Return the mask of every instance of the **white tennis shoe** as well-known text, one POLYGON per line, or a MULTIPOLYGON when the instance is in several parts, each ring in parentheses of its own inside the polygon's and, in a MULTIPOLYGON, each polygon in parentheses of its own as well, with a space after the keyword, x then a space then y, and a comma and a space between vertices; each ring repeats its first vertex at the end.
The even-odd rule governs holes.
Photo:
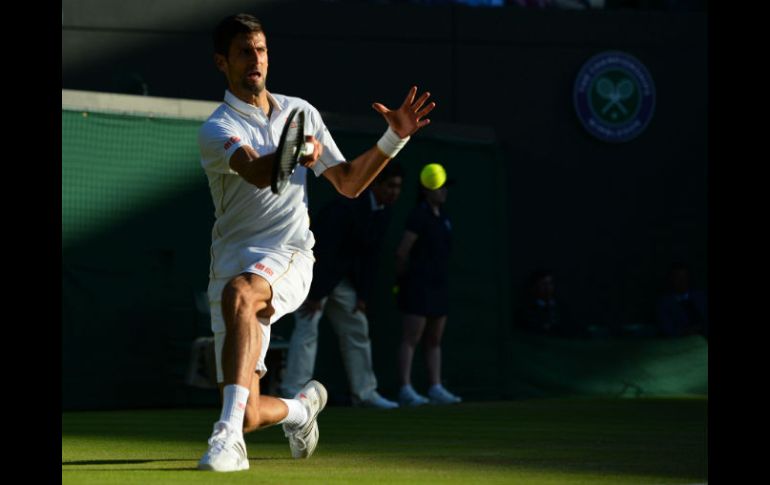
POLYGON ((199 462, 198 469, 222 472, 238 471, 250 469, 245 444, 241 430, 234 430, 227 422, 219 421, 214 424, 214 429, 212 434, 208 441, 209 447, 207 451, 199 462))
POLYGON ((317 422, 318 415, 325 406, 327 402, 327 392, 324 386, 315 380, 310 380, 293 398, 298 399, 305 407, 308 417, 307 421, 303 426, 294 427, 284 424, 283 428, 285 436, 288 438, 293 458, 309 458, 314 452, 317 446, 319 438, 319 430, 317 422))

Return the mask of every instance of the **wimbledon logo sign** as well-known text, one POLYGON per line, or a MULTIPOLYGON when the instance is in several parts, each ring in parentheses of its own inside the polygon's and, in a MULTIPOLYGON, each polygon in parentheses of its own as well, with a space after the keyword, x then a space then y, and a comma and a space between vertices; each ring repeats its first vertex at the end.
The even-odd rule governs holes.
POLYGON ((645 128, 652 118, 655 102, 655 87, 651 76, 643 64, 631 55, 617 51, 607 51, 594 56, 583 65, 576 79, 573 96, 576 111, 579 119, 588 132, 600 139, 609 142, 625 142, 637 137, 645 128))

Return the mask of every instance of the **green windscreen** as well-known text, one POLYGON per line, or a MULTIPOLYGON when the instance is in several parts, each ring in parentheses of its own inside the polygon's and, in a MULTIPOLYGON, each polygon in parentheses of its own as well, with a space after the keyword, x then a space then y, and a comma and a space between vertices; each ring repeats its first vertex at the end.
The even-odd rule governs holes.
MULTIPOLYGON (((191 344, 197 336, 210 335, 208 318, 195 305, 195 295, 206 290, 213 209, 206 178, 199 161, 197 133, 203 118, 129 112, 133 98, 124 95, 125 111, 62 108, 62 376, 64 409, 84 409, 212 405, 218 402, 218 392, 186 386, 191 344)), ((510 233, 509 164, 495 141, 471 141, 461 136, 416 136, 397 157, 407 171, 402 196, 394 208, 393 217, 381 255, 375 297, 368 305, 374 365, 382 393, 394 397, 398 386, 395 358, 401 334, 400 317, 391 290, 394 280, 394 252, 416 198, 418 170, 425 163, 440 162, 458 183, 451 187, 447 204, 454 231, 450 271, 451 307, 443 344, 443 376, 450 389, 473 400, 565 395, 645 395, 707 392, 707 348, 703 339, 566 341, 520 335, 511 331, 510 301, 516 290, 510 280, 510 250, 512 238, 526 236, 510 233)), ((348 392, 336 338, 323 319, 316 374, 335 395, 348 392)), ((350 159, 375 144, 378 135, 332 124, 328 125, 341 151, 350 159)), ((310 217, 334 194, 330 183, 309 175, 310 217)), ((273 325, 274 337, 289 339, 294 321, 289 315, 273 325)), ((424 385, 425 371, 421 356, 415 357, 415 385, 424 385)))
POLYGON ((69 248, 161 203, 189 191, 205 180, 199 167, 194 163, 197 159, 197 131, 200 121, 130 116, 92 112, 68 111, 62 110, 62 176, 62 236, 64 248, 69 248))

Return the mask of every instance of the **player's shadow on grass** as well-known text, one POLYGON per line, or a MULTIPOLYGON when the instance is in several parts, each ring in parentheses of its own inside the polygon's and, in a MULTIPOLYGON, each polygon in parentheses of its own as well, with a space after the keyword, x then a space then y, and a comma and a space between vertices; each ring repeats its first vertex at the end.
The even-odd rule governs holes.
MULTIPOLYGON (((126 465, 152 463, 171 462, 177 462, 192 461, 188 458, 182 458, 178 459, 145 459, 123 460, 85 460, 65 461, 61 462, 63 467, 77 465, 77 466, 100 465, 126 465)), ((135 468, 131 467, 123 468, 99 468, 94 470, 105 471, 180 471, 197 470, 197 459, 192 466, 186 467, 162 468, 135 468)), ((288 457, 284 458, 248 457, 249 461, 264 461, 291 460, 288 457)))
POLYGON ((133 464, 147 463, 169 461, 183 461, 186 459, 158 459, 156 460, 152 459, 148 460, 144 459, 138 460, 84 460, 66 461, 62 462, 62 466, 69 465, 110 465, 133 464))

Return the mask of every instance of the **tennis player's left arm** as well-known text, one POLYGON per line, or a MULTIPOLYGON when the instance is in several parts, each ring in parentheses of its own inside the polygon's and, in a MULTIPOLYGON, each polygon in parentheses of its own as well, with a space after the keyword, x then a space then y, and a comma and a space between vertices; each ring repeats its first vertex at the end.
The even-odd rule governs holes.
POLYGON ((338 192, 343 195, 350 198, 357 198, 368 186, 385 166, 390 159, 376 146, 371 148, 351 161, 335 165, 327 169, 323 173, 324 177, 329 180, 338 192))
POLYGON ((429 119, 425 118, 435 107, 435 101, 425 104, 431 93, 426 92, 416 99, 417 87, 413 86, 409 91, 402 105, 396 110, 390 110, 380 103, 373 103, 372 107, 384 117, 389 127, 385 134, 374 146, 348 163, 342 163, 326 169, 323 174, 341 194, 354 199, 364 191, 386 165, 390 159, 394 157, 410 137, 420 129, 430 123, 429 119))

